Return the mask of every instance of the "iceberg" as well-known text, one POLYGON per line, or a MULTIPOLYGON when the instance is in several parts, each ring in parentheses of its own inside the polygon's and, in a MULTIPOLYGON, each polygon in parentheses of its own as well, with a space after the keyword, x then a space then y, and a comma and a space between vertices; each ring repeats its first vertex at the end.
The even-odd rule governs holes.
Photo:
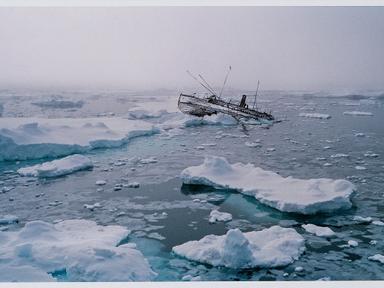
POLYGON ((299 117, 311 118, 322 119, 329 119, 332 117, 328 114, 314 113, 301 113, 300 112, 299 117))
POLYGON ((221 236, 213 235, 208 235, 197 241, 190 241, 178 246, 173 247, 172 251, 176 254, 190 260, 215 266, 222 266, 234 269, 242 269, 259 267, 266 268, 285 266, 293 262, 305 251, 304 238, 292 228, 283 228, 279 226, 274 226, 267 229, 243 233, 238 229, 231 229, 226 234, 221 236))
POLYGON ((79 154, 75 154, 61 159, 55 160, 48 162, 44 162, 44 163, 18 169, 17 171, 21 176, 44 177, 56 177, 65 175, 73 173, 77 171, 88 169, 93 167, 92 161, 87 157, 79 154))
POLYGON ((120 245, 118 244, 126 238, 130 231, 121 226, 101 226, 92 221, 84 220, 66 220, 55 224, 39 221, 28 222, 20 231, 12 232, 0 232, 0 271, 9 271, 17 274, 0 273, 0 281, 8 281, 12 275, 12 280, 19 281, 47 281, 56 273, 64 274, 67 281, 146 281, 151 280, 157 275, 151 269, 141 252, 134 248, 131 243, 120 245), (14 267, 26 268, 27 274, 22 273, 14 267))
POLYGON ((53 157, 61 157, 77 153, 83 153, 93 149, 100 148, 118 147, 129 142, 132 138, 151 135, 159 132, 159 129, 155 127, 150 123, 138 120, 130 120, 117 117, 111 118, 61 118, 56 119, 38 118, 10 118, 0 118, 0 161, 13 160, 26 160, 53 157))
POLYGON ((207 156, 202 165, 189 167, 183 170, 181 174, 181 178, 184 184, 201 185, 212 186, 217 189, 234 189, 244 194, 252 196, 262 203, 269 206, 284 212, 292 212, 306 214, 314 214, 320 212, 329 212, 340 209, 346 209, 352 206, 350 199, 355 187, 350 181, 340 179, 336 180, 324 178, 316 179, 297 179, 290 177, 283 177, 276 173, 264 170, 251 164, 244 164, 240 163, 230 164, 224 157, 207 156))

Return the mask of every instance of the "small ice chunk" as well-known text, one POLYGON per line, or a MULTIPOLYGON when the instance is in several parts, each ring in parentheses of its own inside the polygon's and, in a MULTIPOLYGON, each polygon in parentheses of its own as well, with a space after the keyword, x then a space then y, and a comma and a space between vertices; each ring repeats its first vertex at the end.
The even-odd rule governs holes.
POLYGON ((332 117, 328 114, 314 113, 300 113, 299 116, 300 117, 312 118, 323 119, 329 119, 332 117))
POLYGON ((312 224, 305 224, 307 225, 302 225, 302 229, 303 228, 309 233, 317 235, 315 236, 324 237, 330 237, 335 235, 335 232, 328 227, 323 227, 312 224))
POLYGON ((4 225, 16 223, 19 221, 18 217, 13 215, 2 215, 4 216, 0 216, 0 225, 4 225))
POLYGON ((360 116, 373 116, 373 113, 369 112, 357 111, 346 111, 342 113, 345 115, 360 116))
POLYGON ((101 186, 106 185, 107 182, 104 180, 97 180, 95 183, 96 185, 101 186))
POLYGON ((376 261, 381 263, 384 264, 384 255, 378 254, 374 254, 376 255, 370 256, 368 258, 369 260, 376 261))
POLYGON ((354 167, 356 168, 354 169, 359 170, 366 170, 366 167, 358 165, 354 167))
POLYGON ((375 158, 379 156, 379 154, 368 152, 364 154, 365 157, 370 158, 375 158))
POLYGON ((272 152, 276 150, 275 148, 271 147, 266 149, 268 152, 272 152))
POLYGON ((150 158, 141 159, 139 162, 142 164, 147 164, 156 163, 159 161, 155 158, 157 157, 148 157, 150 158))
POLYGON ((372 223, 373 225, 384 226, 384 222, 379 220, 374 220, 376 221, 372 221, 372 223))
POLYGON ((224 212, 220 212, 217 210, 212 210, 209 216, 209 221, 210 223, 214 223, 218 221, 220 221, 224 222, 232 220, 232 215, 230 213, 224 212))
POLYGON ((48 162, 18 169, 17 172, 22 176, 45 177, 56 177, 65 175, 73 173, 80 170, 88 169, 93 167, 92 161, 88 157, 78 154, 73 155, 69 156, 59 159, 48 162))
POLYGON ((372 222, 373 218, 372 220, 372 217, 365 217, 359 216, 355 216, 354 215, 353 220, 356 221, 364 223, 368 223, 372 222))
POLYGON ((203 164, 186 168, 181 172, 181 177, 184 184, 213 186, 217 189, 233 189, 247 195, 253 196, 262 203, 284 212, 293 212, 305 214, 314 214, 320 212, 327 212, 351 207, 350 197, 356 187, 350 182, 346 180, 335 180, 323 178, 319 179, 297 179, 290 177, 283 177, 276 173, 264 170, 251 164, 244 164, 240 163, 230 164, 224 157, 207 156, 203 164))
POLYGON ((325 167, 329 167, 333 165, 332 163, 327 162, 322 165, 325 167))
POLYGON ((354 136, 357 137, 365 137, 365 134, 363 133, 355 133, 354 136))
POLYGON ((348 243, 348 246, 353 247, 357 247, 359 245, 357 241, 353 240, 350 240, 346 243, 348 243))
POLYGON ((304 271, 304 268, 302 266, 298 266, 296 267, 295 267, 294 271, 296 272, 300 272, 299 273, 304 271))
POLYGON ((148 236, 146 237, 158 240, 161 240, 159 241, 166 239, 166 238, 157 232, 152 232, 146 235, 148 236))
POLYGON ((96 202, 98 203, 92 204, 84 204, 84 208, 88 209, 92 211, 96 208, 98 208, 102 207, 100 203, 96 202))
POLYGON ((331 149, 331 146, 324 146, 323 149, 326 150, 331 149))
POLYGON ((137 182, 132 182, 128 183, 127 187, 130 188, 139 188, 140 186, 141 185, 137 182))
POLYGON ((260 143, 256 142, 250 142, 246 141, 244 144, 248 147, 252 148, 261 147, 262 145, 260 143))
POLYGON ((285 266, 293 262, 298 259, 305 249, 304 238, 292 228, 283 228, 278 226, 274 226, 263 230, 243 233, 238 229, 231 229, 223 236, 208 235, 198 241, 190 241, 178 246, 173 247, 172 251, 176 254, 191 260, 216 266, 223 266, 234 269, 238 269, 258 267, 263 267, 267 268, 274 267, 285 266))
POLYGON ((334 154, 329 157, 333 158, 347 158, 350 156, 348 154, 340 153, 336 153, 338 154, 334 154))

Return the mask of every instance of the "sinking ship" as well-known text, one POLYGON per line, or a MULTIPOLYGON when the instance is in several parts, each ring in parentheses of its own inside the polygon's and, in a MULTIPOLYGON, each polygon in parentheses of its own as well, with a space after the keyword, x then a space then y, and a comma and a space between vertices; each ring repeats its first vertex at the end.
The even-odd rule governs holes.
POLYGON ((178 107, 181 112, 191 115, 201 117, 207 116, 220 113, 226 114, 231 116, 238 120, 241 119, 249 120, 247 119, 275 121, 275 119, 271 112, 261 111, 257 108, 256 102, 259 86, 259 80, 258 82, 256 92, 254 95, 242 95, 240 102, 234 99, 228 101, 223 99, 221 96, 231 70, 231 66, 225 78, 225 79, 219 96, 200 73, 198 76, 200 80, 188 71, 187 73, 211 94, 208 96, 200 97, 195 94, 190 95, 181 93, 178 100, 178 107), (251 108, 247 103, 247 97, 255 97, 251 108))

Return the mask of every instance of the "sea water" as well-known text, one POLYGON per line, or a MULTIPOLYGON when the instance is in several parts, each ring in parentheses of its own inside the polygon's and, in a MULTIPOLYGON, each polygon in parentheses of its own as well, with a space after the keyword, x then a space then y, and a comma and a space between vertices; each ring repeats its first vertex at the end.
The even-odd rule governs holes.
MULTIPOLYGON (((369 256, 383 253, 384 243, 382 238, 384 227, 354 217, 359 216, 384 221, 384 126, 384 97, 360 96, 330 96, 272 91, 263 95, 258 105, 272 111, 276 118, 283 121, 272 126, 258 125, 201 125, 171 129, 154 135, 135 138, 120 147, 94 149, 84 154, 94 162, 93 169, 81 171, 66 176, 49 179, 18 176, 17 169, 52 160, 42 159, 0 162, 0 215, 16 215, 20 222, 1 226, 2 230, 17 231, 29 221, 38 220, 54 223, 68 219, 88 219, 103 225, 122 225, 132 231, 125 242, 134 242, 148 260, 153 270, 159 274, 155 280, 319 280, 384 280, 384 263, 368 260, 369 256), (183 185, 179 175, 184 168, 201 164, 205 155, 223 156, 231 163, 238 162, 247 163, 288 176, 304 179, 319 178, 347 179, 358 187, 352 198, 353 207, 347 210, 309 216, 281 212, 261 204, 251 197, 233 191, 217 190, 211 187, 183 185), (209 234, 224 235, 230 228, 238 228, 244 232, 259 230, 273 226, 292 227, 305 238, 306 251, 296 262, 281 268, 235 270, 201 264, 178 257, 171 252, 172 247, 193 240, 198 240, 209 234), (319 237, 305 232, 301 225, 309 223, 329 227, 336 233, 336 237, 329 238, 319 237), (209 214, 214 209, 232 214, 232 221, 209 223, 209 214), (299 113, 318 113, 331 115, 329 119, 299 117, 299 113), (345 115, 345 111, 371 112, 373 116, 345 115), (139 188, 128 188, 127 183, 138 182, 139 188), (246 142, 261 143, 255 147, 246 146, 246 142), (107 183, 101 186, 94 184, 100 179, 107 183), (85 208, 85 204, 92 205, 98 203, 93 209, 85 208), (347 245, 350 240, 356 241, 358 245, 347 245)), ((93 117, 128 117, 128 110, 137 107, 154 111, 164 109, 168 111, 143 120, 156 125, 170 123, 180 116, 176 109, 177 91, 148 92, 126 91, 18 92, 1 90, 2 117, 80 118, 93 117)), ((58 280, 66 281, 65 276, 57 275, 58 280)))

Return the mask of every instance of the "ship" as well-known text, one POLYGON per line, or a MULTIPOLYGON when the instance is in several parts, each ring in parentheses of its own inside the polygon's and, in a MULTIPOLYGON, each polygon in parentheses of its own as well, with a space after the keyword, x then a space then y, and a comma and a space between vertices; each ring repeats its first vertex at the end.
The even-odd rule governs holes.
POLYGON ((231 69, 229 66, 229 70, 226 76, 219 96, 204 78, 201 74, 198 75, 201 81, 191 73, 187 71, 188 74, 210 93, 206 96, 200 97, 195 94, 188 94, 180 93, 178 100, 178 107, 181 112, 198 117, 208 116, 220 113, 226 114, 231 116, 238 120, 243 119, 247 120, 252 119, 258 121, 264 120, 271 121, 275 121, 275 119, 271 112, 262 111, 257 108, 256 101, 258 94, 259 86, 260 82, 258 81, 256 92, 254 95, 249 95, 243 94, 240 101, 235 100, 237 99, 226 100, 221 97, 231 69), (247 102, 247 101, 251 97, 255 97, 251 108, 247 102))

